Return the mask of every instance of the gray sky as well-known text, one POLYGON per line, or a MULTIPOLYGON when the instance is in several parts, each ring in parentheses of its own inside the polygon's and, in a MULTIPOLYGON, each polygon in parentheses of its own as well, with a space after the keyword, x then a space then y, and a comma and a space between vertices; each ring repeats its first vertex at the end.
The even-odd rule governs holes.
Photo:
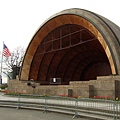
POLYGON ((94 12, 103 16, 107 18, 119 26, 120 26, 120 15, 119 13, 120 9, 119 0, 60 0, 62 1, 54 0, 0 0, 0 51, 2 51, 3 41, 8 47, 10 51, 13 51, 13 49, 19 46, 23 46, 26 48, 28 45, 31 39, 42 23, 51 16, 63 10, 71 8, 79 8, 88 10, 94 12))
POLYGON ((41 24, 47 19, 51 16, 63 10, 72 8, 76 8, 85 9, 94 12, 103 16, 107 18, 119 26, 120 26, 120 15, 119 13, 120 9, 119 0, 60 0, 62 1, 58 0, 0 0, 0 51, 2 51, 3 47, 3 40, 11 52, 16 48, 20 46, 23 47, 27 48, 28 45, 33 36, 38 29, 41 24))

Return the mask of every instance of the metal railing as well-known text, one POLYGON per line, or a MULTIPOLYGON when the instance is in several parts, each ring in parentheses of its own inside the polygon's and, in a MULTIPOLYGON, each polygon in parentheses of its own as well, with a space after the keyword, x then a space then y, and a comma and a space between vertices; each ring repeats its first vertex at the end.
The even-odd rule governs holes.
POLYGON ((49 112, 49 111, 65 113, 70 114, 72 114, 74 119, 75 118, 81 116, 85 116, 95 118, 106 120, 120 120, 120 101, 108 100, 97 99, 83 98, 74 98, 66 97, 52 96, 48 96, 30 95, 20 95, 20 94, 17 96, 9 96, 3 95, 5 96, 0 97, 0 106, 14 107, 18 109, 20 108, 35 109, 43 110, 43 112, 49 112))

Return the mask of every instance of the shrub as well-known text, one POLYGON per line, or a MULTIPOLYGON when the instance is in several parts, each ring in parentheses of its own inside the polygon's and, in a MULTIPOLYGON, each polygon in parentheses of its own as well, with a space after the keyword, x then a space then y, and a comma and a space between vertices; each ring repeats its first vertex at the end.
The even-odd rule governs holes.
POLYGON ((0 87, 2 89, 4 89, 8 87, 8 85, 6 84, 2 84, 0 87))
POLYGON ((3 86, 0 86, 1 89, 5 89, 7 87, 3 86))

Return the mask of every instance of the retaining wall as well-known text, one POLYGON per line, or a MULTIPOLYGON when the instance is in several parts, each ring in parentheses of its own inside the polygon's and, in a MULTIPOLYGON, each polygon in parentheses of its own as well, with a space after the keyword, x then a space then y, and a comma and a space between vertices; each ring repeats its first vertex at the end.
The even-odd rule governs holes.
POLYGON ((27 81, 19 81, 18 77, 17 79, 10 80, 8 83, 8 90, 12 92, 20 93, 35 94, 39 94, 44 95, 44 94, 56 96, 57 95, 67 95, 72 96, 77 95, 82 97, 89 98, 96 96, 106 96, 104 97, 110 96, 111 99, 116 99, 114 98, 119 97, 120 99, 120 76, 104 76, 100 77, 97 77, 97 80, 83 81, 71 81, 70 80, 69 85, 41 85, 38 83, 36 83, 36 88, 32 88, 32 87, 27 85, 27 81))

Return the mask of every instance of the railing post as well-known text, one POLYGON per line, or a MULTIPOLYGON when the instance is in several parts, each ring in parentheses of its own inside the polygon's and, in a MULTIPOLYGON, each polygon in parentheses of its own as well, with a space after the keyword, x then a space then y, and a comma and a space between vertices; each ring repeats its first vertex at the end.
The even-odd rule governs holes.
POLYGON ((47 107, 47 96, 45 94, 45 107, 44 105, 45 108, 43 112, 44 114, 44 112, 48 112, 47 107))
POLYGON ((118 120, 118 101, 115 101, 114 106, 114 120, 118 120))
POLYGON ((18 105, 16 109, 19 109, 20 107, 20 94, 18 94, 18 105))
POLYGON ((76 118, 80 117, 79 116, 78 111, 77 113, 78 103, 78 98, 76 98, 75 101, 75 113, 73 117, 73 119, 76 118))
POLYGON ((116 101, 116 120, 118 120, 118 101, 116 101))

